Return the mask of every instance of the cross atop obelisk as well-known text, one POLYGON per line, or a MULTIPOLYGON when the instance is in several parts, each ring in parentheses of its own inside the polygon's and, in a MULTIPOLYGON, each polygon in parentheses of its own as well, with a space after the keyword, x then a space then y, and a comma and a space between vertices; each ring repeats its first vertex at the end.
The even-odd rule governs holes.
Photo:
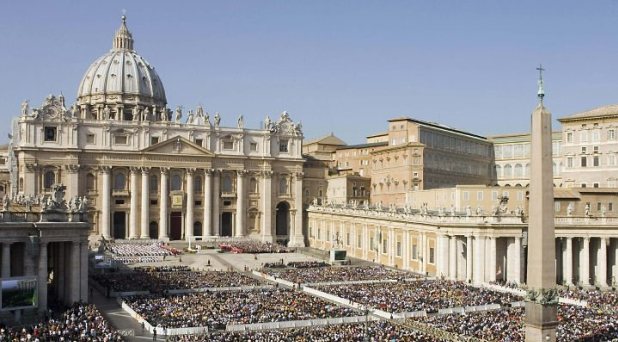
POLYGON ((543 342, 556 340, 557 313, 557 294, 555 288, 556 277, 555 262, 555 240, 553 190, 551 113, 544 107, 543 100, 545 93, 543 87, 543 69, 542 65, 537 68, 539 72, 538 90, 537 95, 539 102, 532 115, 531 124, 531 164, 528 239, 527 284, 529 289, 526 296, 526 312, 525 327, 526 341, 532 341, 543 342))

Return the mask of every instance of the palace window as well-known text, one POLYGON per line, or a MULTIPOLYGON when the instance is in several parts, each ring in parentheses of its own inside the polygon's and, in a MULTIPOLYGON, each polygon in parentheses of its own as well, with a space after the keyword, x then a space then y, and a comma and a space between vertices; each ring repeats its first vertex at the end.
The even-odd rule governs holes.
POLYGON ((149 188, 150 192, 155 193, 158 191, 158 177, 155 175, 151 175, 149 179, 149 188))
POLYGON ((57 128, 55 127, 44 127, 44 141, 49 142, 55 142, 57 139, 57 128))
POLYGON ((197 193, 201 193, 203 192, 202 181, 202 177, 200 176, 195 176, 194 179, 194 192, 197 193))
POLYGON ((567 132, 566 135, 566 139, 567 143, 572 143, 573 141, 573 133, 571 132, 567 132))
POLYGON ((119 172, 115 174, 114 179, 114 190, 125 190, 126 188, 126 177, 124 173, 120 172, 119 172))
POLYGON ((593 159, 593 166, 597 167, 600 166, 599 157, 600 156, 594 156, 593 159))
POLYGON ((581 167, 586 167, 587 165, 587 157, 583 156, 580 161, 581 161, 581 167))
POLYGON ((430 264, 434 264, 435 262, 435 254, 434 249, 435 248, 431 247, 429 249, 429 262, 430 264))
POLYGON ((171 183, 170 190, 173 191, 177 191, 182 189, 182 179, 180 175, 178 174, 173 174, 171 177, 171 183))
POLYGON ((114 138, 114 144, 119 145, 127 145, 128 141, 128 137, 125 135, 115 135, 114 138))
POLYGON ((396 255, 397 257, 401 257, 402 254, 401 243, 400 241, 397 241, 396 246, 396 255))
POLYGON ((44 175, 44 189, 46 190, 50 190, 51 188, 55 183, 56 182, 55 177, 56 177, 54 172, 52 171, 46 171, 44 175))
POLYGON ((413 244, 412 247, 412 260, 417 260, 418 258, 418 248, 416 244, 413 244))
POLYGON ((228 193, 233 191, 233 186, 231 176, 228 174, 227 174, 223 176, 222 181, 222 187, 221 191, 224 192, 228 192, 228 193))
POLYGON ((382 242, 382 253, 386 254, 387 252, 388 243, 388 239, 384 239, 382 242))
POLYGON ((609 129, 607 135, 607 140, 612 141, 616 140, 616 133, 614 129, 609 129))

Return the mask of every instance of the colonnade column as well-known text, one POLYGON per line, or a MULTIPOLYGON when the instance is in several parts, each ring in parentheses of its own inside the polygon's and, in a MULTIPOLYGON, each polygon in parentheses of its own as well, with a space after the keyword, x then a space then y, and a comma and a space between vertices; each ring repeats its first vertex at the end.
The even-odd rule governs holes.
POLYGON ((511 281, 515 281, 515 283, 520 284, 521 282, 521 268, 522 262, 521 255, 522 257, 521 249, 522 251, 521 241, 521 237, 517 236, 514 241, 513 256, 513 261, 512 265, 514 269, 512 273, 514 277, 511 281))
POLYGON ((87 241, 82 241, 80 244, 80 272, 79 276, 80 282, 80 300, 84 302, 88 302, 89 297, 88 286, 88 253, 89 247, 87 241))
POLYGON ((426 274, 427 268, 427 242, 426 233, 421 231, 420 236, 420 241, 419 243, 420 253, 421 258, 420 259, 421 263, 420 268, 422 274, 426 274))
POLYGON ((203 222, 204 236, 212 236, 212 189, 212 177, 213 169, 205 169, 204 172, 204 193, 203 206, 204 210, 203 213, 204 217, 203 222))
POLYGON ((168 189, 168 180, 169 168, 161 168, 160 191, 160 200, 159 235, 159 239, 165 240, 169 239, 167 231, 168 231, 168 202, 169 198, 168 189))
POLYGON ((41 313, 45 312, 47 308, 47 283, 48 275, 47 270, 48 266, 47 263, 48 259, 47 246, 47 242, 41 242, 39 248, 38 278, 38 312, 41 313))
POLYGON ((363 259, 368 260, 368 252, 371 247, 370 245, 369 247, 368 225, 367 223, 366 223, 364 223, 363 228, 363 233, 362 237, 364 241, 362 247, 363 259))
POLYGON ((450 235, 449 238, 450 238, 449 243, 449 278, 452 279, 456 279, 457 277, 457 262, 456 264, 457 259, 456 246, 457 237, 454 235, 450 235))
POLYGON ((597 252, 597 270, 595 273, 596 286, 597 285, 602 288, 608 288, 607 279, 607 243, 608 241, 606 237, 600 237, 600 243, 599 248, 597 252))
POLYGON ((471 235, 467 235, 466 250, 466 281, 469 282, 472 280, 473 275, 472 270, 473 272, 473 250, 472 246, 473 240, 471 235))
POLYGON ((187 194, 186 212, 185 223, 185 237, 188 242, 193 237, 194 213, 194 202, 195 204, 194 195, 194 180, 193 176, 196 169, 186 169, 187 194))
MULTIPOLYGON (((409 270, 410 268, 410 232, 404 229, 403 234, 403 269, 405 270, 409 270)), ((353 240, 356 240, 356 225, 354 225, 355 229, 354 230, 354 236, 353 240)), ((356 243, 352 246, 352 250, 356 248, 357 244, 356 243)))
POLYGON ((70 260, 70 265, 71 265, 69 274, 70 278, 70 282, 69 303, 76 302, 80 300, 80 273, 81 269, 80 264, 80 245, 79 241, 71 241, 70 260))
POLYGON ((138 196, 138 184, 137 180, 138 174, 138 169, 132 167, 130 170, 130 202, 129 223, 129 239, 136 239, 139 237, 138 232, 137 220, 138 196))
POLYGON ((582 247, 580 251, 579 266, 580 281, 582 286, 590 286, 589 261, 589 252, 590 238, 585 236, 582 240, 582 247))
POLYGON ((614 263, 612 277, 613 278, 612 285, 618 285, 618 239, 614 238, 613 237, 614 244, 614 248, 613 246, 614 252, 614 263))
POLYGON ((3 278, 9 278, 11 275, 11 255, 10 257, 11 243, 9 242, 3 242, 2 245, 2 255, 1 276, 3 278))
POLYGON ((572 237, 567 237, 562 239, 564 239, 566 243, 564 248, 562 261, 563 263, 563 280, 567 286, 573 285, 573 258, 572 237))
POLYGON ((111 167, 107 166, 102 166, 100 170, 102 177, 102 188, 101 217, 100 221, 101 223, 99 230, 102 236, 106 239, 111 239, 111 235, 110 233, 111 229, 110 225, 111 195, 111 167))
POLYGON ((245 204, 246 200, 245 193, 245 175, 248 173, 244 170, 238 170, 237 173, 237 185, 236 194, 237 198, 236 211, 236 217, 235 232, 234 236, 239 237, 244 236, 245 226, 245 221, 246 211, 245 204))
POLYGON ((150 219, 149 196, 150 198, 149 189, 150 191, 149 182, 149 168, 142 168, 141 173, 141 189, 141 225, 140 238, 145 239, 150 239, 150 234, 149 229, 150 219))
POLYGON ((477 236, 474 241, 475 241, 474 252, 475 250, 474 271, 474 284, 481 284, 485 282, 485 250, 486 252, 485 243, 485 237, 477 236))
POLYGON ((304 247, 305 245, 302 229, 303 215, 302 187, 303 176, 304 176, 303 172, 296 172, 294 175, 294 205, 296 212, 294 218, 292 235, 290 241, 290 245, 294 247, 304 247))
POLYGON ((265 242, 273 242, 272 225, 272 179, 273 171, 262 171, 262 191, 261 195, 262 201, 262 208, 263 222, 262 227, 263 233, 262 240, 265 242))
POLYGON ((496 280, 496 239, 495 237, 492 237, 488 238, 488 256, 489 262, 488 264, 489 268, 488 281, 493 282, 497 281, 496 280))
POLYGON ((212 228, 213 236, 220 236, 220 208, 219 210, 220 204, 220 176, 221 170, 214 170, 213 187, 213 194, 212 198, 213 202, 212 208, 212 228))

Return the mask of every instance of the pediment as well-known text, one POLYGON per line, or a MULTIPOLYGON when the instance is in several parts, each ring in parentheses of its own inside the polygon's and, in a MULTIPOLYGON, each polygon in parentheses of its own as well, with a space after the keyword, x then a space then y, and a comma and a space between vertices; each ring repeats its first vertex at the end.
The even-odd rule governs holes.
POLYGON ((180 136, 174 137, 146 148, 141 151, 142 153, 151 154, 162 154, 185 155, 192 155, 211 156, 215 156, 212 152, 180 136))

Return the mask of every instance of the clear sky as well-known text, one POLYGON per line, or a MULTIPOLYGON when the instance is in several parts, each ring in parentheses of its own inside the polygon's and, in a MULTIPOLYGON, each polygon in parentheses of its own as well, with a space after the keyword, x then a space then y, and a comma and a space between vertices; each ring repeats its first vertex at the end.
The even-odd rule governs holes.
POLYGON ((11 118, 18 115, 21 101, 29 98, 32 106, 39 106, 46 94, 63 92, 69 105, 73 102, 83 73, 94 60, 111 48, 113 34, 119 25, 122 10, 126 9, 128 26, 134 37, 136 50, 155 67, 165 86, 169 107, 194 108, 201 103, 209 113, 220 112, 223 125, 234 125, 239 114, 244 114, 246 127, 256 127, 268 113, 273 118, 286 109, 294 120, 302 121, 306 139, 334 133, 348 143, 362 143, 367 135, 385 131, 387 119, 404 116, 436 122, 482 135, 524 132, 529 130, 530 114, 536 103, 537 64, 546 66, 546 103, 555 118, 606 104, 618 103, 618 2, 609 0, 587 1, 461 1, 378 1, 348 0, 266 1, 258 0, 236 1, 22 1, 0 2, 0 120, 0 142, 5 141, 11 118))

